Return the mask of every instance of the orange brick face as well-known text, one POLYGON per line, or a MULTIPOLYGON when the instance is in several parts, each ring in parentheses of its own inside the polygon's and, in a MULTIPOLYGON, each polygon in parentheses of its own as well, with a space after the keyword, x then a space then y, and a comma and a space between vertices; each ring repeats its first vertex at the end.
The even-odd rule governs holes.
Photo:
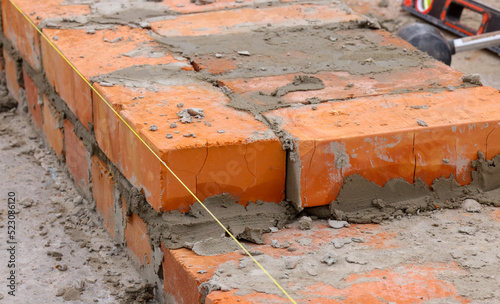
POLYGON ((179 36, 192 36, 218 34, 223 34, 249 32, 263 26, 270 24, 275 27, 280 26, 293 26, 306 25, 310 24, 308 20, 315 19, 318 23, 335 22, 340 22, 359 19, 359 17, 353 14, 348 15, 341 8, 333 8, 327 5, 319 5, 297 4, 299 5, 281 6, 259 9, 245 8, 234 10, 220 11, 197 14, 181 15, 171 19, 152 23, 152 29, 164 36, 172 37, 179 36))
MULTIPOLYGON (((292 104, 297 103, 310 104, 306 99, 316 97, 322 102, 332 100, 339 100, 353 98, 375 96, 392 93, 403 90, 410 91, 418 91, 430 87, 435 86, 437 78, 440 82, 440 86, 460 86, 462 82, 460 78, 463 74, 443 65, 439 65, 434 68, 410 68, 404 71, 393 71, 380 73, 375 76, 361 75, 352 75, 346 72, 322 72, 311 75, 322 80, 325 86, 323 90, 302 91, 292 92, 287 94, 282 97, 283 101, 292 104), (350 84, 355 86, 349 87, 350 84)), ((247 96, 251 99, 250 93, 258 92, 260 91, 270 95, 277 87, 282 87, 292 82, 294 78, 297 74, 286 74, 286 75, 263 77, 259 77, 248 79, 222 79, 218 82, 222 85, 226 86, 233 91, 247 96)), ((216 68, 222 66, 214 64, 214 68, 210 65, 207 67, 208 71, 216 74, 222 72, 216 68)))
POLYGON ((198 288, 199 283, 196 280, 186 269, 186 265, 175 255, 175 251, 165 248, 162 243, 162 250, 164 254, 163 266, 164 280, 164 290, 168 295, 172 297, 180 304, 185 304, 198 303, 200 299, 200 295, 198 288))
POLYGON ((40 37, 37 31, 13 5, 9 0, 2 0, 2 17, 4 33, 9 40, 20 53, 23 58, 28 61, 29 64, 36 69, 40 69, 41 65, 40 37))
MULTIPOLYGON (((96 87, 104 96, 121 114, 129 125, 135 130, 170 167, 187 186, 201 199, 221 193, 229 193, 236 199, 243 203, 260 199, 267 201, 280 202, 284 197, 285 153, 282 149, 281 144, 272 133, 269 138, 261 139, 258 132, 267 132, 266 126, 254 120, 252 116, 246 113, 233 110, 224 106, 227 97, 211 86, 204 83, 196 83, 196 85, 162 87, 158 93, 140 89, 96 87), (180 123, 176 113, 180 110, 176 105, 182 101, 186 108, 203 108, 206 116, 205 123, 185 124, 180 123), (158 131, 151 132, 148 127, 154 124, 158 131), (171 123, 177 124, 176 128, 170 128, 171 123), (172 138, 167 138, 166 133, 171 133, 172 138), (196 137, 186 136, 194 133, 196 137)), ((143 188, 148 200, 156 210, 176 210, 187 211, 195 200, 176 179, 144 145, 123 122, 116 118, 113 112, 102 102, 94 103, 96 121, 95 128, 97 142, 109 158, 113 161, 129 180, 137 186, 143 188)))
POLYGON ((96 203, 97 211, 102 218, 106 227, 112 236, 114 236, 114 189, 115 183, 111 174, 106 164, 100 160, 94 155, 91 160, 92 191, 93 196, 96 203))
POLYGON ((92 122, 91 89, 80 76, 77 75, 68 63, 64 61, 58 53, 44 40, 42 40, 43 61, 46 74, 49 81, 55 88, 61 97, 86 128, 88 128, 88 124, 92 122))
POLYGON ((76 72, 46 40, 42 41, 43 62, 47 77, 50 82, 82 123, 88 129, 88 123, 92 123, 92 108, 91 89, 85 80, 89 80, 91 76, 97 76, 135 65, 147 64, 152 65, 162 64, 169 65, 177 69, 193 69, 185 59, 178 60, 163 50, 155 51, 163 56, 148 57, 148 55, 127 55, 130 51, 137 51, 140 47, 159 48, 158 44, 146 34, 146 30, 133 29, 126 27, 117 27, 113 30, 100 30, 92 35, 87 34, 85 30, 63 29, 45 29, 44 32, 64 55, 71 62, 81 75, 76 72), (114 40, 118 39, 116 43, 105 42, 114 40), (57 40, 52 39, 57 36, 57 40))
POLYGON ((61 157, 63 150, 63 141, 64 137, 62 127, 62 120, 59 113, 51 106, 47 98, 44 95, 43 100, 44 105, 43 118, 43 131, 48 142, 51 147, 59 158, 61 157))
MULTIPOLYGON (((42 67, 40 43, 41 38, 38 32, 35 28, 15 7, 10 0, 1 0, 2 4, 2 17, 4 33, 9 40, 20 53, 23 58, 34 68, 38 70, 42 67)), ((44 19, 64 16, 68 17, 87 14, 91 11, 89 5, 61 5, 61 0, 46 0, 42 1, 16 0, 14 2, 36 26, 44 19)))
POLYGON ((89 188, 89 171, 88 154, 85 148, 82 140, 76 135, 74 131, 74 127, 68 120, 64 120, 64 138, 65 148, 66 164, 77 185, 84 191, 89 188))
POLYGON ((39 90, 29 75, 25 71, 23 67, 23 76, 25 88, 25 92, 29 110, 32 119, 36 127, 41 130, 42 128, 42 110, 41 106, 38 102, 42 99, 39 94, 39 90))
POLYGON ((302 207, 327 205, 335 199, 343 185, 343 178, 357 173, 382 187, 389 180, 400 177, 411 183, 416 179, 420 179, 430 186, 435 179, 453 174, 461 185, 470 183, 471 173, 470 162, 477 157, 477 151, 490 150, 489 157, 493 157, 500 147, 498 141, 489 139, 497 127, 500 111, 496 105, 500 97, 495 89, 480 87, 435 94, 419 93, 372 98, 363 98, 337 103, 318 104, 316 112, 310 106, 293 109, 283 109, 265 115, 269 118, 283 118, 282 126, 296 138, 300 160, 299 167, 300 175, 295 176, 295 181, 300 187, 300 203, 302 207), (417 119, 427 122, 428 127, 419 126, 417 119), (446 120, 443 120, 442 113, 447 113, 446 120), (486 140, 492 144, 486 147, 486 140))
MULTIPOLYGON (((312 303, 327 304, 345 304, 349 303, 368 304, 381 304, 391 302, 409 304, 418 304, 427 302, 431 299, 441 299, 458 303, 469 304, 470 300, 462 296, 453 284, 440 278, 441 273, 447 271, 462 271, 452 263, 439 265, 409 265, 400 269, 377 269, 366 273, 354 274, 346 278, 347 287, 340 289, 319 282, 306 287, 293 299, 299 304, 312 303)), ((259 303, 287 303, 291 302, 284 296, 255 292, 241 296, 236 294, 236 289, 228 292, 216 291, 209 294, 206 300, 206 304, 259 303)))
POLYGON ((151 246, 149 242, 149 236, 147 233, 147 227, 143 220, 136 214, 132 214, 127 220, 126 227, 124 232, 125 238, 127 242, 127 246, 135 255, 140 263, 144 265, 151 263, 151 246))
POLYGON ((3 51, 3 55, 5 62, 5 71, 6 77, 7 87, 12 96, 18 101, 19 101, 19 89, 21 88, 18 82, 17 68, 17 64, 12 57, 6 50, 4 47, 3 51))

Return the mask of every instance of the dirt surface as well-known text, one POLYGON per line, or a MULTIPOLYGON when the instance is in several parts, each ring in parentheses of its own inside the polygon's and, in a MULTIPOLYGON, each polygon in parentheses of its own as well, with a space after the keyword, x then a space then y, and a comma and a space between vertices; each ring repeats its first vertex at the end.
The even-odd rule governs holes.
POLYGON ((72 181, 54 155, 45 148, 26 118, 18 114, 0 113, 0 193, 1 197, 0 214, 0 262, 2 275, 0 293, 0 303, 147 303, 142 299, 150 299, 152 291, 143 281, 133 267, 125 252, 120 246, 116 246, 95 213, 93 206, 78 194, 72 181), (12 191, 15 195, 16 222, 15 227, 15 265, 17 289, 15 298, 8 294, 7 272, 14 268, 8 268, 9 254, 7 250, 11 244, 6 243, 8 235, 8 208, 7 199, 12 191))

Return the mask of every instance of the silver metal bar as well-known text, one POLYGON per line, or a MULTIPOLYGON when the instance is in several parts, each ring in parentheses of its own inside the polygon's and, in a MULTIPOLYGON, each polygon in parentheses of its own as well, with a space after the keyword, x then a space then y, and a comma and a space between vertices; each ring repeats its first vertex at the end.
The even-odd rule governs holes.
POLYGON ((455 53, 485 48, 492 47, 500 46, 500 31, 497 31, 473 36, 452 40, 453 45, 455 53))

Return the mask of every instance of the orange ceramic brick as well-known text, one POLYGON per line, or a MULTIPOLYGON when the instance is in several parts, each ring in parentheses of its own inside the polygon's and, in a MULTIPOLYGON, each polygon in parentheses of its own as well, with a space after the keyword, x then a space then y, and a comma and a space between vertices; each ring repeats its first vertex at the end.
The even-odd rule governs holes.
POLYGON ((218 266, 228 261, 233 261, 240 258, 241 254, 234 252, 222 255, 218 255, 216 259, 212 256, 199 256, 190 250, 182 249, 170 250, 161 243, 161 249, 164 255, 163 265, 164 279, 164 289, 168 296, 172 297, 180 304, 198 303, 201 296, 199 289, 200 284, 209 280, 213 275, 218 266))
MULTIPOLYGON (((255 92, 262 92, 269 95, 279 88, 290 85, 296 76, 307 75, 314 77, 325 87, 316 89, 311 88, 287 92, 283 96, 279 96, 285 103, 310 103, 306 99, 315 98, 319 101, 340 100, 351 98, 374 96, 392 93, 419 91, 429 89, 438 90, 462 85, 461 73, 427 56, 415 54, 415 48, 403 41, 382 30, 371 31, 356 28, 349 30, 335 31, 334 42, 322 37, 323 32, 311 32, 315 40, 315 56, 323 60, 321 64, 304 54, 304 49, 292 42, 288 48, 276 50, 273 60, 268 60, 265 55, 230 57, 216 58, 211 54, 204 56, 194 56, 193 61, 213 74, 228 74, 220 77, 219 84, 252 100, 255 92), (389 53, 380 57, 372 53, 374 43, 389 53), (306 71, 308 65, 314 65, 313 72, 296 71, 292 73, 286 71, 303 65, 306 71), (228 71, 237 70, 240 65, 239 71, 246 69, 247 74, 264 76, 251 78, 243 72, 228 73, 228 71), (246 68, 260 65, 264 67, 264 71, 257 71, 246 68), (281 69, 280 64, 287 67, 279 76, 272 69, 281 69), (346 58, 351 58, 354 52, 360 53, 359 57, 354 57, 346 62, 346 58), (346 45, 355 45, 357 49, 346 49, 346 45), (272 70, 271 75, 265 71, 268 67, 272 70), (279 62, 279 58, 286 58, 285 62, 279 62)), ((272 44, 280 43, 280 40, 271 40, 272 44)))
POLYGON ((89 166, 88 153, 86 150, 82 140, 76 135, 74 131, 74 127, 68 120, 64 120, 64 134, 65 150, 66 164, 70 173, 73 177, 76 183, 83 191, 87 191, 89 187, 89 166))
POLYGON ((197 1, 188 2, 181 0, 167 0, 162 2, 168 9, 168 10, 185 14, 189 14, 203 12, 236 8, 241 7, 245 7, 262 4, 263 5, 267 5, 270 3, 279 3, 279 0, 245 0, 241 1, 225 0, 220 0, 209 3, 198 1, 204 5, 195 4, 197 1))
POLYGON ((176 252, 165 248, 162 243, 161 248, 164 253, 162 267, 163 265, 164 285, 164 291, 167 295, 167 298, 173 298, 174 301, 180 304, 198 303, 200 300, 200 294, 198 290, 199 283, 196 280, 187 270, 188 267, 172 253, 176 252))
MULTIPOLYGON (((303 304, 308 303, 331 304, 382 304, 387 303, 418 304, 442 300, 465 304, 471 301, 460 295, 456 287, 451 283, 440 278, 440 274, 447 271, 461 271, 454 263, 448 264, 410 265, 393 269, 374 270, 367 273, 354 274, 346 278, 346 288, 339 289, 327 284, 318 283, 305 286, 294 299, 298 303, 303 304)), ((292 302, 283 296, 256 292, 246 295, 237 295, 234 290, 228 292, 214 291, 207 296, 206 303, 217 304, 256 303, 268 303, 283 304, 292 302)))
POLYGON ((498 222, 500 222, 500 209, 498 209, 491 214, 492 219, 498 222))
MULTIPOLYGON (((353 274, 345 278, 341 288, 327 283, 320 283, 308 276, 303 277, 298 288, 296 282, 275 277, 283 288, 290 294, 297 303, 337 303, 341 304, 354 303, 370 304, 375 303, 380 304, 389 302, 406 303, 426 303, 427 301, 452 298, 459 303, 468 303, 467 299, 461 296, 453 284, 441 279, 441 275, 464 272, 454 263, 430 263, 423 265, 399 264, 386 269, 377 269, 364 272, 353 268, 353 274)), ((334 239, 350 239, 354 237, 363 238, 366 242, 355 245, 366 247, 359 251, 367 249, 383 251, 395 247, 394 233, 389 232, 381 226, 372 224, 368 225, 352 225, 348 228, 332 229, 323 221, 315 221, 310 230, 301 230, 297 222, 287 229, 274 233, 264 235, 265 245, 244 243, 248 250, 265 254, 256 258, 267 268, 270 260, 260 259, 267 255, 278 261, 285 256, 300 258, 320 251, 334 239), (271 240, 275 240, 280 244, 294 240, 290 246, 297 249, 293 251, 271 247, 271 240), (301 239, 310 241, 307 246, 299 245, 301 239)), ((163 262, 166 293, 179 303, 197 303, 200 296, 198 285, 211 279, 225 262, 231 262, 241 269, 249 269, 248 265, 240 268, 242 256, 239 251, 213 256, 201 256, 188 249, 169 250, 162 246, 165 258, 163 262)), ((251 293, 232 291, 212 291, 206 298, 206 303, 230 304, 237 303, 291 303, 277 288, 275 294, 255 291, 251 293)), ((233 281, 233 284, 243 286, 261 280, 269 280, 262 272, 258 277, 254 271, 241 282, 233 281)), ((227 272, 228 278, 232 272, 227 272)), ((271 280, 268 285, 273 285, 271 280)), ((247 262, 252 263, 248 258, 247 262)))
POLYGON ((389 249, 398 247, 394 242, 395 233, 382 231, 380 226, 374 224, 352 225, 348 228, 344 228, 339 230, 332 229, 323 221, 313 222, 310 230, 303 230, 299 229, 298 225, 290 225, 289 229, 280 230, 279 233, 264 234, 263 237, 266 244, 271 244, 272 240, 276 240, 281 244, 291 240, 295 240, 303 238, 312 240, 308 246, 297 246, 295 251, 279 250, 269 245, 259 245, 251 249, 257 249, 267 255, 276 258, 283 256, 301 256, 328 246, 331 240, 358 237, 362 237, 365 241, 360 245, 369 249, 389 249), (360 230, 367 232, 362 234, 360 230))
POLYGON ((271 25, 272 27, 293 26, 327 23, 341 22, 359 19, 358 15, 348 14, 339 7, 332 5, 323 5, 297 4, 295 5, 289 5, 257 9, 245 8, 233 10, 219 11, 196 14, 180 15, 167 20, 155 22, 151 24, 153 30, 159 34, 168 37, 210 35, 216 34, 247 33, 260 27, 271 25))
POLYGON ((96 204, 97 211, 102 218, 105 225, 111 235, 114 236, 114 189, 115 183, 107 165, 95 156, 94 155, 91 159, 92 194, 96 204))
POLYGON ((31 66, 37 70, 41 68, 41 58, 40 41, 41 37, 32 24, 13 6, 12 1, 18 6, 25 15, 29 17, 32 22, 37 25, 43 20, 47 18, 60 17, 68 17, 90 13, 90 7, 87 5, 61 5, 61 0, 32 1, 28 0, 2 0, 2 16, 4 33, 21 55, 31 66))
POLYGON ((140 264, 144 265, 151 263, 151 246, 149 242, 149 236, 147 233, 147 227, 143 220, 136 214, 132 214, 127 220, 126 227, 124 232, 125 238, 127 242, 127 246, 134 254, 137 258, 140 264))
MULTIPOLYGON (((268 294, 259 293, 255 292, 251 294, 243 296, 236 295, 236 289, 231 291, 227 292, 214 291, 207 296, 205 303, 208 304, 245 304, 262 303, 266 303, 283 304, 292 303, 290 300, 280 296, 268 294)), ((321 299, 315 299, 315 303, 322 304, 325 298, 321 299)), ((332 300, 327 300, 332 304, 336 304, 339 302, 332 302, 332 300)), ((302 303, 301 301, 296 303, 302 303)))
POLYGON ((29 75, 25 71, 23 67, 23 76, 25 88, 25 92, 29 110, 32 119, 36 127, 41 130, 42 128, 42 110, 40 102, 42 100, 39 94, 39 90, 29 75))
MULTIPOLYGON (((322 102, 332 100, 339 100, 351 98, 374 96, 404 91, 415 92, 428 88, 437 89, 452 86, 459 87, 462 83, 461 77, 463 74, 443 64, 435 63, 436 67, 423 69, 420 67, 412 68, 402 71, 391 71, 369 75, 352 75, 347 72, 320 72, 311 76, 321 79, 324 83, 325 89, 291 92, 281 97, 287 103, 297 103, 310 104, 306 99, 315 98, 322 102)), ((293 81, 294 77, 303 74, 288 74, 276 76, 260 77, 248 79, 219 79, 219 84, 227 87, 237 93, 245 95, 251 98, 250 94, 260 91, 270 95, 277 88, 285 86, 293 81)), ((221 66, 210 65, 205 68, 214 75, 227 71, 227 67, 222 70, 221 66)))
MULTIPOLYGON (((242 203, 259 200, 278 202, 284 198, 285 154, 279 141, 265 125, 257 121, 249 114, 226 107, 227 97, 220 91, 208 83, 195 81, 189 85, 161 86, 157 92, 135 88, 95 86, 101 93, 155 152, 201 200, 217 194, 228 193, 242 203), (204 117, 185 124, 179 122, 180 102, 184 109, 203 109, 204 117)), ((104 103, 94 96, 95 129, 97 142, 109 158, 135 186, 142 188, 150 204, 157 210, 176 210, 187 211, 195 200, 133 133, 104 103)))
POLYGON ((5 62, 5 70, 7 87, 12 96, 18 101, 19 101, 19 89, 21 88, 18 82, 18 77, 16 63, 9 53, 7 52, 5 48, 3 50, 3 55, 5 62))
POLYGON ((59 158, 60 158, 63 152, 63 139, 64 137, 62 128, 63 124, 60 115, 50 104, 47 98, 44 95, 43 99, 44 107, 44 111, 42 112, 43 118, 43 131, 48 142, 51 147, 59 158))
MULTIPOLYGON (((495 131, 500 118, 499 91, 485 86, 439 93, 414 93, 355 99, 338 103, 326 103, 317 105, 317 110, 313 110, 311 106, 278 110, 264 115, 268 118, 282 120, 282 128, 291 133, 296 140, 297 152, 301 161, 291 165, 289 173, 290 181, 299 187, 299 194, 292 198, 300 207, 327 205, 335 199, 342 187, 344 178, 356 173, 381 186, 391 179, 401 177, 410 183, 419 178, 430 186, 433 180, 453 174, 461 184, 470 182, 470 162, 477 157, 478 150, 486 151, 486 142, 489 134, 495 131)), ((491 141, 492 145, 488 145, 488 156, 492 157, 500 152, 498 141, 491 141)))
MULTIPOLYGON (((169 54, 148 36, 146 30, 129 28, 121 26, 111 30, 100 30, 93 34, 87 34, 86 30, 66 29, 44 29, 44 32, 87 81, 90 77, 108 73, 136 65, 155 65, 164 64, 165 68, 177 70, 192 68, 185 59, 176 59, 169 54), (57 41, 53 39, 57 35, 57 41)), ((47 77, 51 83, 85 127, 88 128, 88 123, 92 123, 92 113, 91 90, 88 84, 73 69, 46 41, 42 41, 43 62, 47 77)))

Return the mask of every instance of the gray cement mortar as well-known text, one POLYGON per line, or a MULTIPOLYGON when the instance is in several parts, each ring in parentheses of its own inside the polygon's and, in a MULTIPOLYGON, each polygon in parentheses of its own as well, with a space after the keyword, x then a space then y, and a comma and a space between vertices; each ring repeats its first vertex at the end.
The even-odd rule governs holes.
POLYGON ((391 45, 380 45, 381 38, 375 30, 366 29, 366 23, 352 22, 346 22, 316 26, 312 25, 308 26, 264 29, 248 33, 204 36, 176 37, 164 37, 152 34, 157 41, 168 46, 174 51, 186 57, 196 61, 197 57, 211 56, 215 58, 215 54, 220 54, 227 60, 237 60, 241 63, 238 69, 223 74, 219 77, 226 79, 270 76, 297 73, 314 74, 320 71, 344 71, 354 75, 368 75, 391 71, 403 70, 409 67, 416 67, 421 66, 430 59, 428 55, 419 51, 406 51, 402 48, 391 45), (292 56, 287 53, 314 54, 306 59, 292 56), (237 53, 242 50, 248 51, 252 56, 242 56, 237 53))
MULTIPOLYGON (((496 209, 484 208, 485 214, 467 214, 471 217, 462 216, 464 210, 437 210, 423 213, 419 216, 406 216, 398 220, 386 221, 375 229, 385 233, 396 233, 396 237, 389 242, 395 247, 373 248, 353 239, 362 240, 371 236, 374 232, 362 226, 356 229, 355 238, 346 238, 323 239, 323 245, 314 249, 305 239, 312 236, 321 229, 313 225, 309 233, 290 241, 293 247, 300 247, 308 250, 308 254, 296 256, 279 247, 272 249, 279 253, 272 256, 265 254, 255 256, 256 260, 278 281, 295 300, 306 300, 312 295, 306 291, 311 291, 316 284, 326 285, 340 290, 349 288, 354 282, 360 286, 364 283, 382 281, 390 278, 382 277, 359 277, 353 281, 347 279, 353 274, 365 274, 374 271, 393 271, 411 276, 411 269, 426 266, 442 268, 435 278, 453 284, 458 290, 458 294, 471 300, 471 303, 494 303, 500 299, 500 294, 498 288, 492 288, 500 283, 497 277, 500 265, 498 254, 500 249, 498 241, 498 222, 490 221, 484 215, 496 209), (460 233, 466 228, 475 231, 474 235, 460 233), (330 257, 334 257, 330 266, 325 262, 330 257)), ((284 297, 283 293, 276 287, 248 256, 241 259, 224 263, 219 266, 211 280, 205 283, 203 287, 222 291, 236 289, 235 295, 247 295, 256 292, 284 297)), ((440 299, 433 299, 426 303, 461 303, 458 299, 446 296, 440 299)), ((329 296, 322 292, 322 298, 341 301, 344 297, 329 296)), ((389 281, 385 284, 401 284, 401 295, 406 294, 405 282, 394 283, 389 281)), ((291 225, 296 230, 299 225, 298 221, 291 225)))
MULTIPOLYGON (((229 242, 225 242, 219 239, 225 236, 226 232, 220 226, 199 203, 192 205, 189 213, 185 214, 178 212, 169 212, 157 213, 145 200, 143 196, 137 189, 133 188, 130 192, 127 208, 129 212, 137 214, 148 224, 148 232, 153 245, 160 248, 160 241, 168 248, 174 249, 183 247, 190 248, 196 248, 207 247, 210 242, 206 240, 212 239, 214 244, 219 242, 221 252, 226 252, 225 246, 233 246, 229 242)), ((277 204, 260 201, 254 203, 250 202, 246 207, 237 203, 228 195, 224 194, 206 199, 203 203, 237 239, 258 243, 263 243, 262 234, 270 231, 271 226, 281 229, 295 217, 296 213, 293 207, 285 202, 277 204)), ((198 252, 204 252, 201 248, 198 252)))
POLYGON ((473 161, 472 165, 476 170, 472 172, 473 181, 470 185, 460 186, 452 176, 435 180, 430 188, 418 178, 413 185, 400 178, 391 180, 382 187, 358 175, 352 175, 344 179, 344 184, 338 196, 329 206, 306 208, 305 212, 320 218, 333 218, 339 220, 345 220, 355 223, 379 223, 385 220, 406 214, 412 215, 441 208, 457 208, 465 198, 472 198, 486 205, 500 206, 500 196, 498 196, 500 189, 500 155, 495 156, 492 160, 486 160, 482 152, 478 152, 478 159, 473 161))

